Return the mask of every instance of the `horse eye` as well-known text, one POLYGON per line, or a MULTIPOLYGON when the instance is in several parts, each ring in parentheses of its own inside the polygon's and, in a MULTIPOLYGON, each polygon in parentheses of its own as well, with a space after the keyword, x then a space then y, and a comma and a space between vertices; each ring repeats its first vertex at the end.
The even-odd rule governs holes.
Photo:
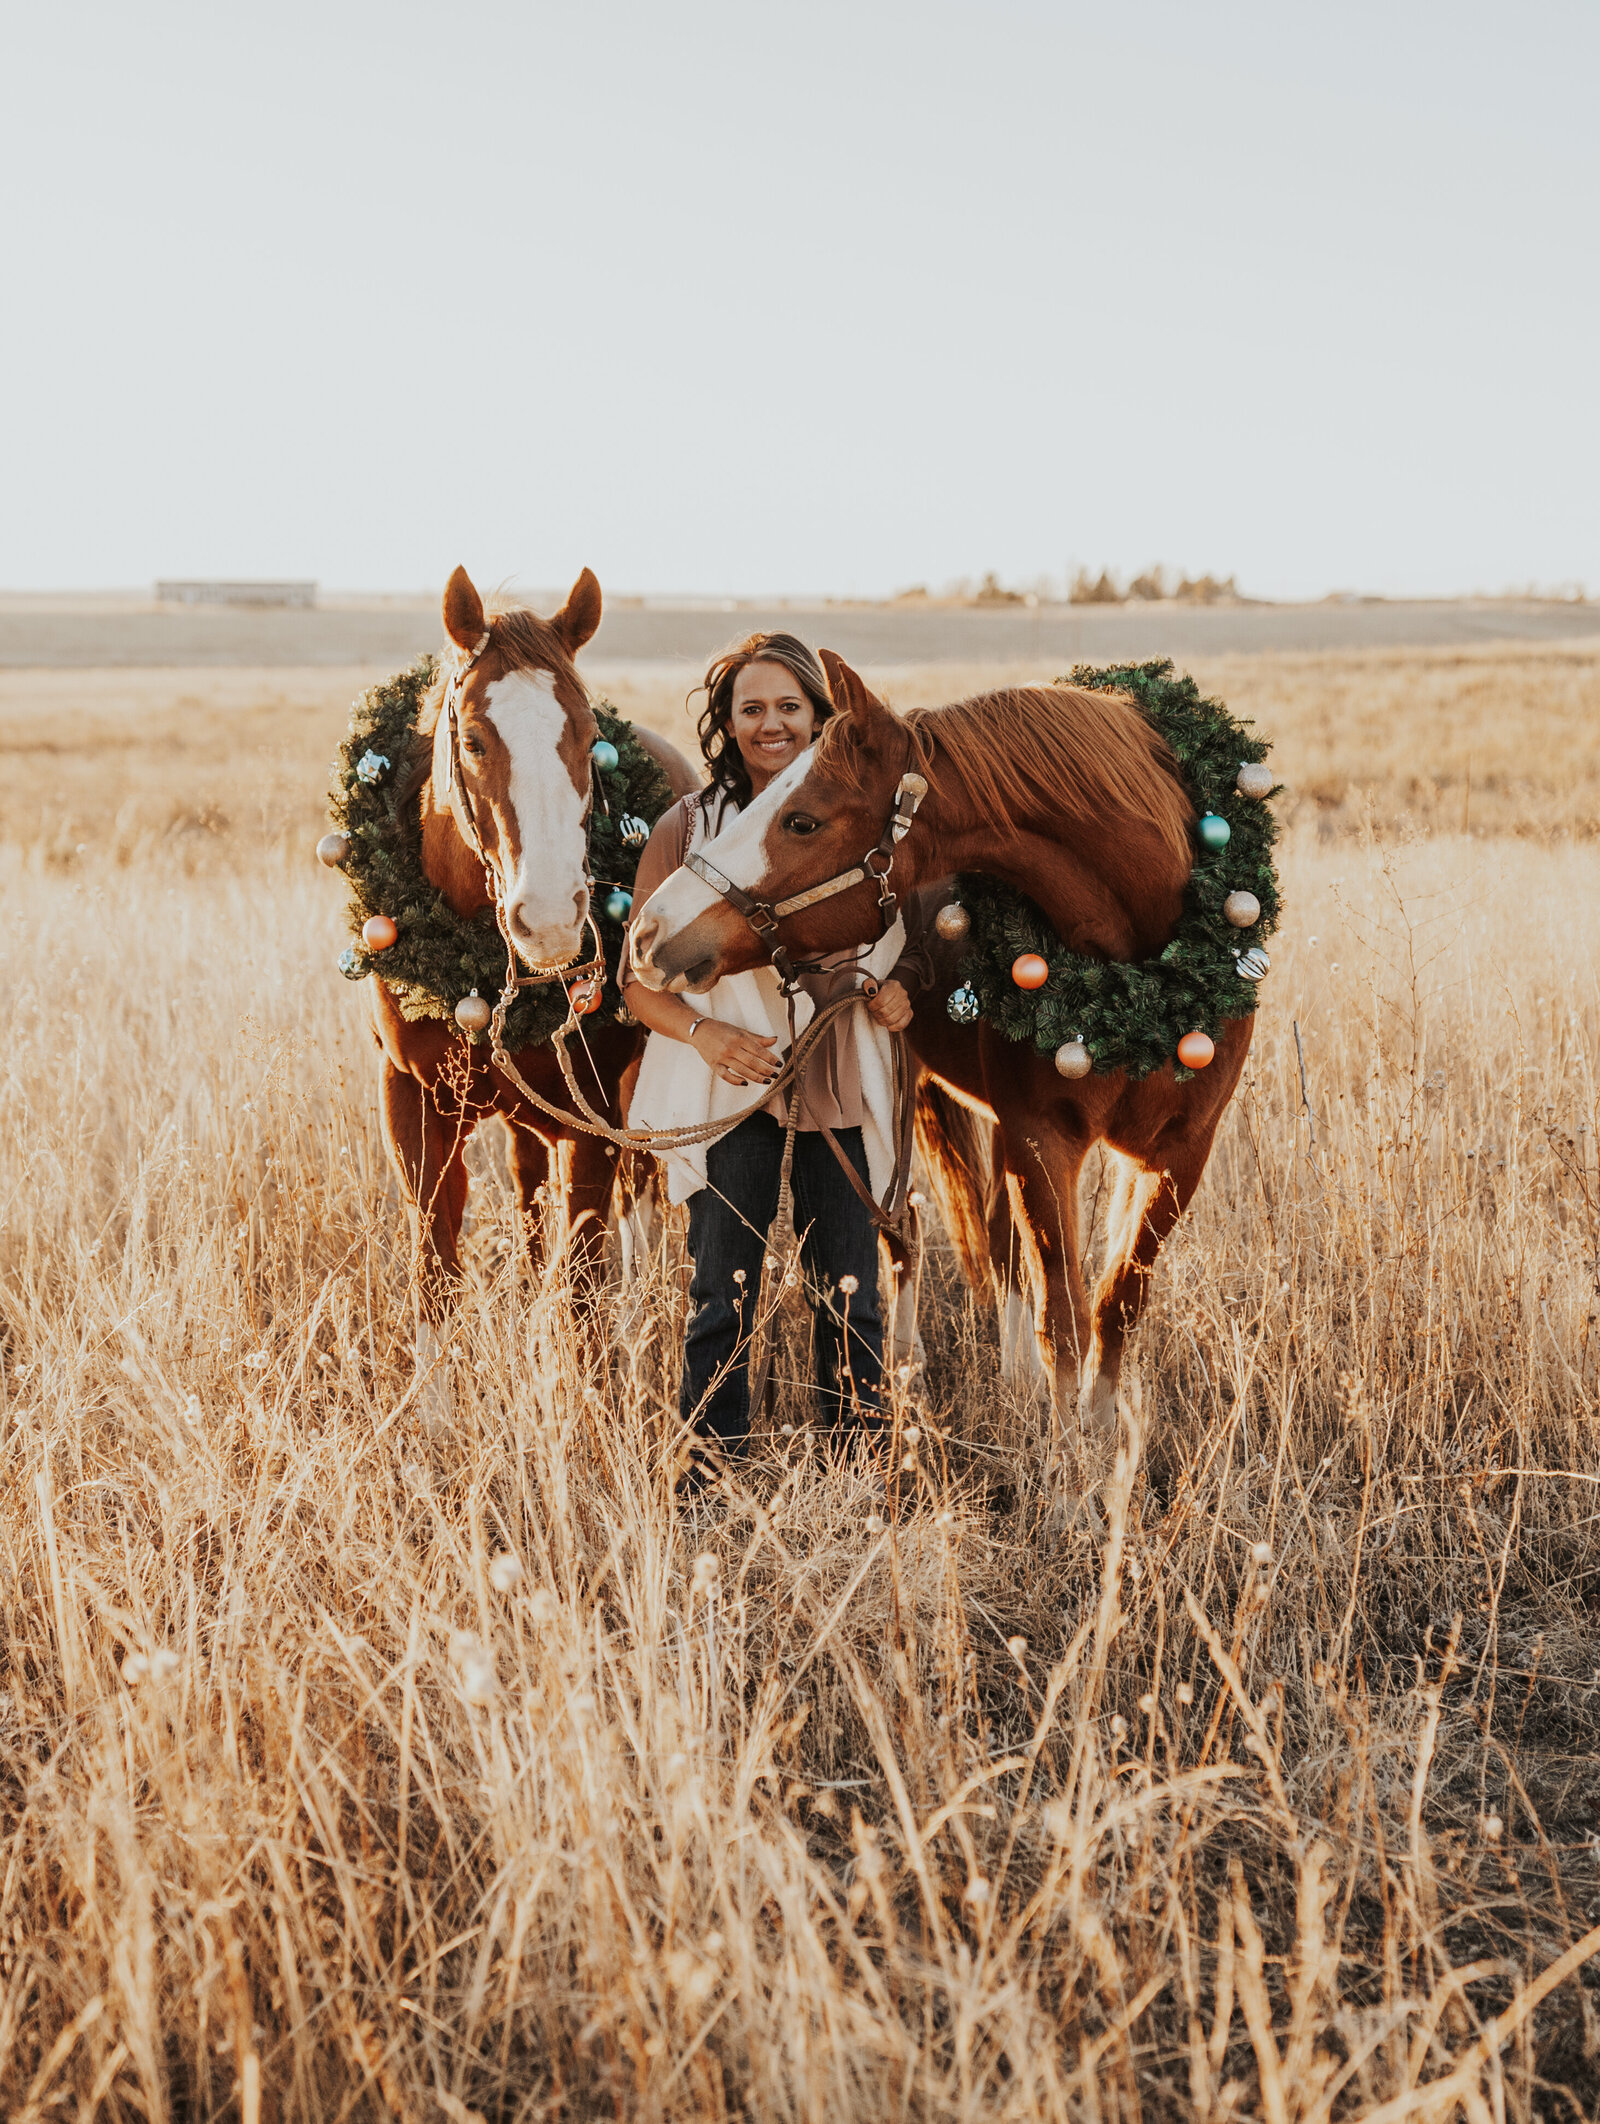
POLYGON ((816 832, 820 822, 814 818, 802 813, 790 812, 785 815, 782 822, 785 830, 796 835, 803 836, 816 832))
POLYGON ((485 756, 486 748, 481 739, 470 735, 462 739, 462 748, 464 752, 474 759, 479 759, 485 756))

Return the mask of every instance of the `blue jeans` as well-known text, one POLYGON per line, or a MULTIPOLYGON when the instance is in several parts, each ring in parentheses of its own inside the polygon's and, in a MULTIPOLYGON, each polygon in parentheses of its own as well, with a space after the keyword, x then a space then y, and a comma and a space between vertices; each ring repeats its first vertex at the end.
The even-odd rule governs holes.
MULTIPOLYGON (((784 1131, 774 1117, 763 1112, 751 1116, 707 1149, 708 1185, 689 1198, 689 1244, 694 1263, 679 1412, 702 1435, 738 1451, 749 1435, 749 1344, 769 1227, 777 1209, 784 1131)), ((802 1259, 813 1318, 817 1383, 825 1421, 838 1422, 853 1410, 878 1415, 883 1332, 878 1295, 877 1230, 820 1133, 802 1130, 796 1138, 792 1173, 795 1227, 802 1236, 802 1259), (854 1277, 858 1288, 846 1295, 837 1288, 845 1277, 854 1277)), ((835 1130, 836 1139, 864 1182, 868 1168, 860 1128, 835 1130)))

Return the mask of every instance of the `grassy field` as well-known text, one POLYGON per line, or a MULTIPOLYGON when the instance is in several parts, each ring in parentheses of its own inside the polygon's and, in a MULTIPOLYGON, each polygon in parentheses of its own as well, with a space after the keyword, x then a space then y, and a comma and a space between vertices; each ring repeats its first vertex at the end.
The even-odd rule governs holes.
MULTIPOLYGON (((10 1012, 0 1130, 0 2109, 12 2117, 1011 2119, 1580 2117, 1600 2103, 1600 1420, 1600 1346, 1598 653, 1522 649, 1244 660, 1197 671, 1280 742, 1287 909, 1249 1066, 1199 1197, 1161 1259, 1100 1533, 1062 1528, 1042 1487, 1046 1412, 998 1381, 993 1313, 964 1293, 935 1234, 923 1300, 928 1372, 898 1403, 887 1510, 864 1467, 809 1436, 792 1376, 734 1498, 675 1508, 658 1467, 682 1318, 681 1246, 669 1229, 641 1308, 603 1356, 577 1347, 559 1276, 519 1281, 499 1147, 479 1146, 452 1431, 424 1428, 411 1389, 407 1264, 359 994, 336 977, 341 892, 308 858, 354 672, 0 673, 0 950, 10 1012)), ((620 666, 592 676, 627 711, 681 733, 683 672, 620 666)), ((948 669, 874 674, 903 705, 1012 675, 948 669)))

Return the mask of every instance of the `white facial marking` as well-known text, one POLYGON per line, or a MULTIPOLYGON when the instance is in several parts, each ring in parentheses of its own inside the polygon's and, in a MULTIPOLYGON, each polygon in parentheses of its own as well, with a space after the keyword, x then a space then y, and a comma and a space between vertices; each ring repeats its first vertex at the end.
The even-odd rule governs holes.
MULTIPOLYGON (((766 869, 761 842, 777 810, 805 777, 810 765, 810 748, 803 752, 712 839, 701 844, 696 853, 734 884, 748 890, 758 882, 766 869)), ((653 893, 645 910, 659 922, 651 949, 666 943, 718 902, 720 895, 692 871, 681 867, 653 893)))
POLYGON ((587 904, 583 802, 557 749, 567 727, 567 712, 556 698, 550 672, 518 670, 493 683, 487 690, 483 712, 504 742, 509 756, 508 806, 516 821, 520 857, 514 875, 503 879, 507 917, 519 954, 530 964, 555 964, 571 956, 579 947, 587 904))

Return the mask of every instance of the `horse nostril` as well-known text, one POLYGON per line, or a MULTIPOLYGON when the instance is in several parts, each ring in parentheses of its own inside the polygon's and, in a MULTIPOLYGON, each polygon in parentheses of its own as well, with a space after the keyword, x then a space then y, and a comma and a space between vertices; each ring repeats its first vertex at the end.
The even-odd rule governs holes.
POLYGON ((658 929, 658 921, 656 917, 644 916, 634 923, 631 932, 631 948, 635 963, 648 963, 658 929))

